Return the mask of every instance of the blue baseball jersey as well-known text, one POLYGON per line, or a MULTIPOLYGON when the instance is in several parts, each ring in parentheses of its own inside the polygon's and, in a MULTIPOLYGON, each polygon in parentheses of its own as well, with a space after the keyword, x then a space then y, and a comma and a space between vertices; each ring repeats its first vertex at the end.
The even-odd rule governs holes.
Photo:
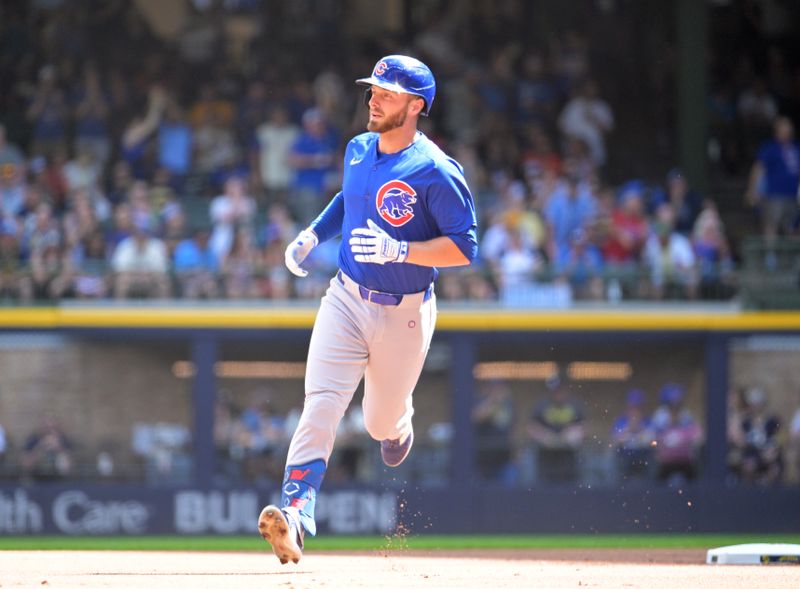
POLYGON ((367 226, 367 218, 373 221, 395 239, 412 242, 425 241, 442 236, 451 238, 469 261, 477 255, 477 224, 474 202, 460 165, 419 131, 413 143, 397 153, 381 154, 378 150, 379 134, 367 132, 350 140, 345 152, 342 191, 337 194, 325 210, 311 225, 322 242, 341 232, 342 238, 338 261, 341 269, 355 281, 370 289, 400 294, 424 291, 438 275, 438 269, 406 263, 377 264, 356 262, 348 244, 352 229, 367 226))

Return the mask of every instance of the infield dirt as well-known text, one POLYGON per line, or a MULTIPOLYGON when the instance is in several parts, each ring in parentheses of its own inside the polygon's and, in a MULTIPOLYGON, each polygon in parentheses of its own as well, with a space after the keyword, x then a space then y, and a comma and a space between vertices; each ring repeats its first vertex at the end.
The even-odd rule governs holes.
POLYGON ((508 588, 566 589, 575 587, 664 589, 713 588, 740 589, 758 587, 774 589, 795 589, 799 586, 800 566, 712 566, 704 564, 705 552, 697 550, 592 550, 549 550, 501 552, 497 551, 432 552, 308 553, 298 565, 281 565, 271 552, 247 553, 16 551, 0 552, 0 587, 66 587, 207 588, 234 588, 335 589, 355 588, 404 589, 429 588, 487 589, 508 588))

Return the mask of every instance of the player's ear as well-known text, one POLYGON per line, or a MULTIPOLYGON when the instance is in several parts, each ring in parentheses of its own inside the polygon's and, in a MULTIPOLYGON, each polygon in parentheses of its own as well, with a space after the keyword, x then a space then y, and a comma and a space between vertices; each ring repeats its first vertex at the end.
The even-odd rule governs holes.
POLYGON ((424 108, 426 102, 420 97, 414 96, 409 103, 410 109, 410 114, 415 115, 419 115, 424 108))

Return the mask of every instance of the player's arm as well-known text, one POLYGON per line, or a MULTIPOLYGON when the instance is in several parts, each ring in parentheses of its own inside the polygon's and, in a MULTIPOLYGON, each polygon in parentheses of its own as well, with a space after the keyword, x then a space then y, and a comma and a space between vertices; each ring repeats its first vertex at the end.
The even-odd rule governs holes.
POLYGON ((309 227, 316 235, 320 243, 337 236, 341 233, 344 216, 344 197, 340 190, 331 200, 325 208, 309 227))
POLYGON ((419 242, 410 242, 408 245, 408 254, 406 260, 407 263, 431 267, 452 267, 469 265, 471 261, 457 245, 455 241, 447 236, 442 236, 427 241, 419 242))
POLYGON ((478 246, 477 239, 477 219, 473 200, 459 165, 452 161, 437 170, 437 182, 433 183, 427 199, 428 208, 435 219, 442 236, 422 242, 413 242, 409 244, 407 262, 423 266, 448 267, 469 265, 477 255, 478 246))
POLYGON ((343 196, 340 191, 331 200, 321 214, 288 245, 285 251, 285 263, 288 269, 295 275, 299 277, 305 277, 309 273, 300 266, 312 249, 320 243, 340 234, 344 215, 344 203, 343 196))

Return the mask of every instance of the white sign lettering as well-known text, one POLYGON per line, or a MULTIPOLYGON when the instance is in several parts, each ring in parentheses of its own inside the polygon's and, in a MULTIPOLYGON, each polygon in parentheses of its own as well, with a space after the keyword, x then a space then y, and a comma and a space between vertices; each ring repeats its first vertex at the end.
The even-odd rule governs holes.
POLYGON ((29 499, 26 492, 21 489, 17 489, 9 497, 0 491, 0 532, 8 534, 18 534, 30 532, 42 532, 43 526, 42 509, 37 503, 29 499))
POLYGON ((175 527, 177 532, 191 534, 211 532, 221 533, 250 532, 254 531, 260 508, 257 494, 252 492, 213 492, 185 491, 176 494, 174 507, 175 527))
POLYGON ((146 505, 138 501, 100 501, 90 499, 87 494, 81 491, 66 491, 58 496, 53 503, 52 509, 53 521, 60 531, 70 535, 119 533, 134 534, 144 533, 149 515, 146 505))

